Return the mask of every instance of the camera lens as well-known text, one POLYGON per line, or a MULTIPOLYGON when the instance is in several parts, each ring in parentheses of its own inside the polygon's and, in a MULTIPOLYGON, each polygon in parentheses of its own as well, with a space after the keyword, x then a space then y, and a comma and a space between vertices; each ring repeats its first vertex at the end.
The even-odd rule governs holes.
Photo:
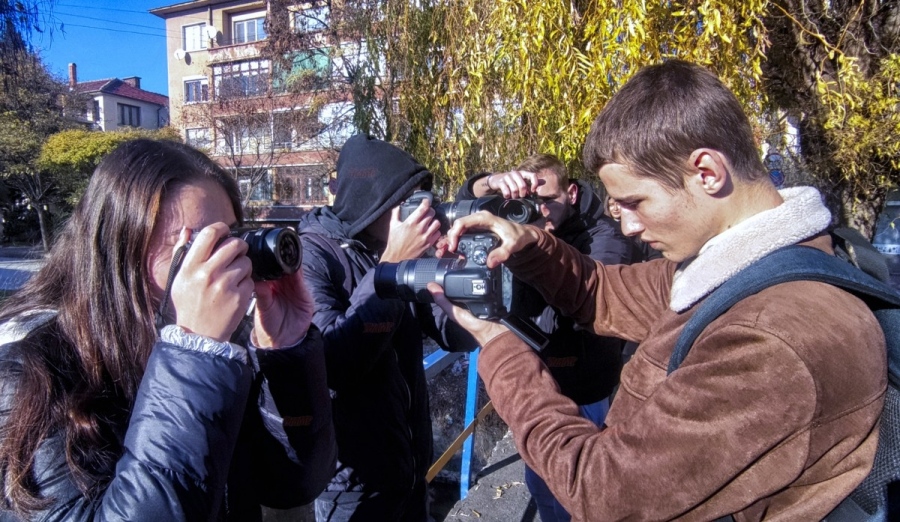
POLYGON ((280 229, 274 241, 276 246, 276 258, 278 262, 286 271, 295 272, 300 267, 301 261, 301 251, 298 237, 294 234, 290 233, 290 229, 280 229))
POLYGON ((231 234, 247 242, 249 248, 247 254, 253 264, 253 279, 258 280, 274 280, 295 272, 300 269, 302 258, 302 252, 298 236, 291 228, 260 228, 258 229, 235 229, 231 234))
POLYGON ((428 282, 435 282, 442 285, 446 274, 450 271, 461 268, 465 264, 464 260, 426 258, 422 259, 407 260, 397 263, 382 263, 377 266, 374 278, 375 293, 382 298, 396 298, 407 301, 427 303, 433 301, 432 297, 426 286, 428 282))
POLYGON ((532 221, 533 209, 527 202, 520 199, 511 199, 505 201, 498 210, 497 216, 518 224, 526 224, 532 221))
POLYGON ((462 200, 448 203, 442 203, 436 207, 436 212, 439 216, 443 216, 442 225, 445 223, 449 226, 457 219, 468 215, 474 212, 473 207, 476 200, 462 200))
POLYGON ((377 296, 383 299, 399 299, 398 293, 397 272, 402 262, 400 263, 381 263, 376 266, 374 278, 374 287, 377 296))

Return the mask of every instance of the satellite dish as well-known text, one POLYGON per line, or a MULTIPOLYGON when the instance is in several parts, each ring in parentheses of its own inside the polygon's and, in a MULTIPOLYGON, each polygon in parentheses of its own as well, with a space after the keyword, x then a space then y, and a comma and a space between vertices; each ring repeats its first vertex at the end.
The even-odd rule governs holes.
POLYGON ((205 30, 206 34, 209 39, 215 39, 218 33, 218 29, 214 26, 210 25, 206 25, 208 26, 205 26, 205 30))
POLYGON ((176 49, 174 53, 174 57, 178 60, 182 60, 184 59, 186 55, 186 51, 182 49, 178 48, 180 49, 176 49))

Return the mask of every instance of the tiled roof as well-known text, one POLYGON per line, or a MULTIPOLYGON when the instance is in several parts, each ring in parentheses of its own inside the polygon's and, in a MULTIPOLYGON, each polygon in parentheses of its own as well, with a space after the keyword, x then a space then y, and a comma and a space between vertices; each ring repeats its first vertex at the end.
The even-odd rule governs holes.
POLYGON ((168 97, 163 95, 137 88, 117 78, 111 78, 77 83, 75 87, 75 91, 81 93, 93 93, 98 92, 106 94, 110 94, 163 106, 168 106, 168 97))

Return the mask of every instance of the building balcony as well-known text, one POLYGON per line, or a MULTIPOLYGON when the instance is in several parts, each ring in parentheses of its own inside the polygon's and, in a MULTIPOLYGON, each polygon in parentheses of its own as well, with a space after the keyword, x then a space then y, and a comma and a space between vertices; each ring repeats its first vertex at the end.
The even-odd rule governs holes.
POLYGON ((231 43, 224 39, 220 39, 218 45, 208 49, 209 64, 238 61, 242 60, 253 59, 260 57, 262 48, 265 44, 265 40, 246 43, 231 43))

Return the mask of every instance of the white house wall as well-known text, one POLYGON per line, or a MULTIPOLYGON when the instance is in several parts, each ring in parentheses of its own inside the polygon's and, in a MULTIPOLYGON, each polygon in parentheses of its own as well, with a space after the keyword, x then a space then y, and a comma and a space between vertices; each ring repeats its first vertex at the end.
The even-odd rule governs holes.
POLYGON ((94 96, 94 100, 99 102, 100 118, 100 126, 102 131, 111 131, 119 128, 118 119, 119 112, 118 107, 119 104, 124 104, 140 108, 140 127, 146 129, 157 129, 164 126, 168 123, 168 110, 164 107, 154 104, 110 94, 101 94, 94 96))

